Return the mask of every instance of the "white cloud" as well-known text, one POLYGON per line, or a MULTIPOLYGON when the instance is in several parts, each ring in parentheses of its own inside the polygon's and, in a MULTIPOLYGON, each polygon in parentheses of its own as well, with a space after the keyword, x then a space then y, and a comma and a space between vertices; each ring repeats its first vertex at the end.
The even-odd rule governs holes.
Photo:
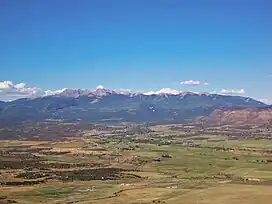
POLYGON ((27 84, 23 83, 20 83, 13 86, 18 89, 22 89, 26 87, 24 86, 27 84))
POLYGON ((185 81, 184 81, 180 83, 181 85, 192 86, 198 86, 202 85, 206 86, 210 84, 207 82, 202 82, 198 80, 194 81, 196 80, 187 80, 185 81))
POLYGON ((26 85, 25 83, 21 83, 15 84, 11 81, 2 81, 4 82, 0 82, 0 100, 8 100, 20 98, 25 97, 34 97, 42 95, 43 93, 41 89, 36 87, 26 87, 26 85))
POLYGON ((11 81, 2 81, 4 82, 0 82, 0 90, 17 90, 23 92, 24 90, 28 91, 33 88, 25 88, 25 83, 21 83, 15 84, 11 81))
POLYGON ((222 89, 220 93, 225 94, 245 94, 245 90, 243 89, 236 89, 238 90, 231 89, 233 90, 222 89))
POLYGON ((29 88, 17 89, 18 92, 24 93, 28 95, 29 96, 33 96, 40 95, 44 92, 39 88, 35 87, 33 87, 29 88))
POLYGON ((0 82, 0 89, 12 89, 14 87, 13 82, 9 81, 2 81, 4 82, 0 82))

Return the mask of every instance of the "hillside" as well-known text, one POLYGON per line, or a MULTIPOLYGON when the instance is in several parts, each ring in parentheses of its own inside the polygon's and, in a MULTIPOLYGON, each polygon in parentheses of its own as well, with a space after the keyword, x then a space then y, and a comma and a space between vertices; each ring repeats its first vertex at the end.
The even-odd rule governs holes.
POLYGON ((267 106, 265 107, 254 108, 232 109, 226 110, 220 109, 216 110, 211 113, 209 117, 203 117, 198 119, 198 122, 228 125, 251 125, 255 126, 266 125, 272 125, 272 106, 267 106))

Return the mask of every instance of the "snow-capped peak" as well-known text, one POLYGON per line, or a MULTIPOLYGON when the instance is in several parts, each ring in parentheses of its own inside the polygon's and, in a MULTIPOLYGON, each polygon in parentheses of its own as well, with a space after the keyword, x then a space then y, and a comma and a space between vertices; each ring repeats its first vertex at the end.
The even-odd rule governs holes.
POLYGON ((99 84, 96 88, 96 90, 100 89, 104 89, 104 86, 100 85, 99 84))
POLYGON ((48 90, 44 91, 44 95, 42 96, 47 96, 56 95, 62 93, 66 90, 67 90, 65 87, 64 89, 56 90, 48 90))
POLYGON ((162 88, 161 90, 157 91, 151 91, 143 93, 145 95, 156 95, 165 94, 174 95, 178 95, 184 92, 182 91, 181 91, 169 88, 162 88))
POLYGON ((130 95, 134 93, 132 90, 128 89, 123 89, 115 90, 117 89, 113 90, 118 94, 125 95, 130 95))
POLYGON ((179 95, 184 96, 190 94, 195 94, 200 95, 207 94, 209 93, 202 93, 192 92, 177 90, 169 88, 163 88, 157 91, 139 92, 134 92, 131 90, 122 89, 118 90, 113 90, 104 88, 104 86, 100 85, 98 85, 95 90, 79 89, 70 89, 66 88, 61 90, 57 90, 53 91, 49 90, 45 92, 44 96, 49 96, 56 95, 70 97, 77 98, 83 96, 93 97, 94 96, 101 97, 114 94, 127 95, 127 96, 144 95, 179 95))
POLYGON ((158 94, 167 94, 178 95, 178 94, 182 93, 182 91, 176 90, 169 88, 163 88, 156 93, 158 94))

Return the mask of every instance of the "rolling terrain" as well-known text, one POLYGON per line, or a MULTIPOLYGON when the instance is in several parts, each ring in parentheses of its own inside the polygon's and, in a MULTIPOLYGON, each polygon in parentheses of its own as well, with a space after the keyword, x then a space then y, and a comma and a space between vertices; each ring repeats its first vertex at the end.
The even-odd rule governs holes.
POLYGON ((267 106, 265 107, 254 108, 226 109, 221 109, 213 111, 208 117, 201 117, 196 120, 197 121, 201 123, 223 125, 242 125, 263 126, 272 126, 272 106, 267 106))

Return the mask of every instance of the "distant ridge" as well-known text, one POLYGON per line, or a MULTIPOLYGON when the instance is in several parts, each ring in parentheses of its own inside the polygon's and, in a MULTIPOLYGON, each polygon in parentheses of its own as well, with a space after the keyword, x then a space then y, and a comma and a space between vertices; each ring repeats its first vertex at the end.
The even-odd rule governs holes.
POLYGON ((50 93, 52 94, 47 94, 43 95, 43 97, 56 95, 54 96, 63 96, 76 98, 82 96, 103 96, 116 94, 125 95, 129 95, 133 96, 138 95, 185 95, 189 94, 198 95, 210 95, 210 93, 206 92, 193 92, 177 90, 169 88, 163 88, 157 91, 140 92, 136 92, 124 90, 115 90, 107 89, 102 86, 98 86, 95 90, 83 89, 71 89, 67 88, 57 91, 50 93))
POLYGON ((197 117, 202 116, 209 116, 215 109, 250 108, 266 108, 265 104, 259 101, 246 97, 203 93, 185 92, 169 89, 161 89, 160 91, 144 93, 137 93, 129 91, 121 91, 106 89, 101 86, 94 90, 68 89, 64 89, 48 96, 44 96, 36 98, 20 99, 13 101, 4 103, 0 103, 0 122, 10 122, 32 120, 38 121, 47 120, 80 121, 95 122, 120 122, 120 121, 141 123, 150 122, 184 122, 189 120, 193 120, 197 117))

